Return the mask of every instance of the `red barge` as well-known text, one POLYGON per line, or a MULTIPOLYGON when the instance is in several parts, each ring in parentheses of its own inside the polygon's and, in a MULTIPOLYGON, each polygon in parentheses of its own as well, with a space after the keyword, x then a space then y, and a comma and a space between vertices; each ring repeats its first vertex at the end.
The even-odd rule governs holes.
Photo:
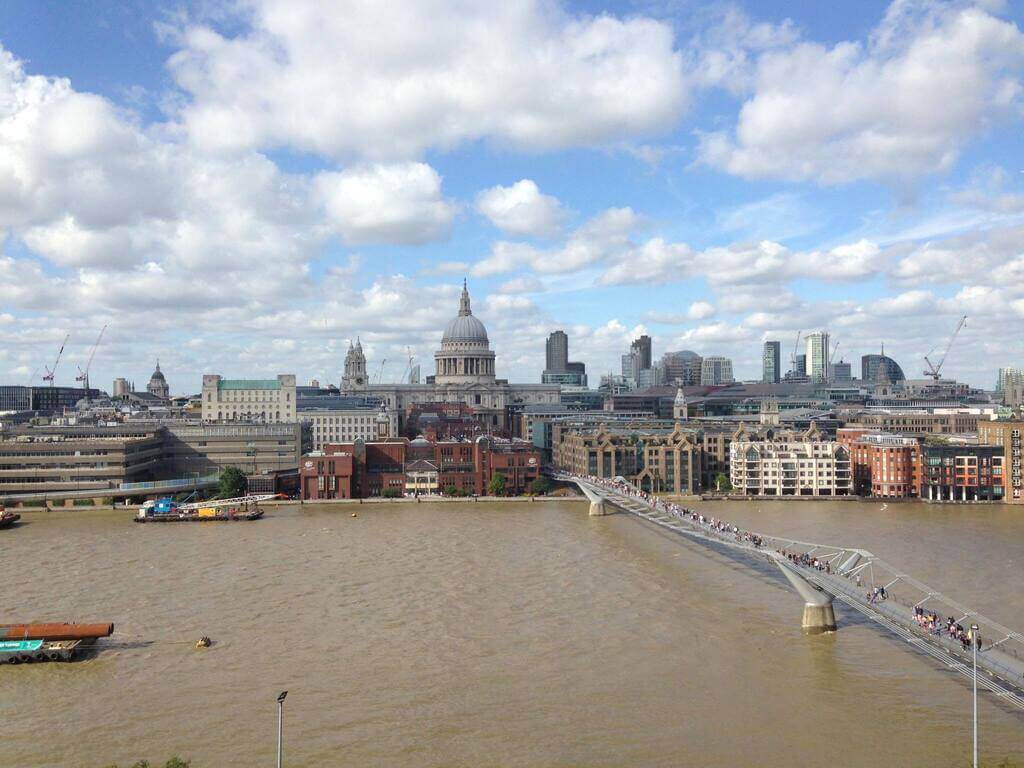
POLYGON ((53 661, 71 661, 92 646, 98 638, 111 636, 114 628, 112 623, 31 623, 0 625, 0 663, 14 664, 53 661))

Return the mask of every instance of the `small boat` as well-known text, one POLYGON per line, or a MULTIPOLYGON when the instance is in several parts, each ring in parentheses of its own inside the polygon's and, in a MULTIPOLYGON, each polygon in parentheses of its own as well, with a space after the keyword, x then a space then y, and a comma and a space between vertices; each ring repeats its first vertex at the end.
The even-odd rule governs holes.
POLYGON ((248 521, 260 519, 265 514, 258 504, 262 501, 278 498, 277 494, 240 497, 239 498, 184 504, 179 504, 169 497, 145 502, 133 520, 138 523, 151 522, 207 522, 230 521, 248 521))
POLYGON ((21 519, 20 513, 6 512, 4 506, 0 504, 0 528, 5 528, 12 527, 15 523, 21 519))

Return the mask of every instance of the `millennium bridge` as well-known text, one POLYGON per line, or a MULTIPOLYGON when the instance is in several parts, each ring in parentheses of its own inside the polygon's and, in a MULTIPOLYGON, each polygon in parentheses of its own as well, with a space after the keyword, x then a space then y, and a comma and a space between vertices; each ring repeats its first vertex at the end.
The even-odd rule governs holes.
POLYGON ((669 530, 711 550, 721 551, 723 547, 742 558, 766 559, 775 565, 804 602, 802 625, 805 632, 812 634, 837 630, 833 606, 834 600, 857 612, 950 671, 973 680, 972 653, 944 631, 928 631, 917 624, 914 616, 922 610, 937 614, 944 624, 946 616, 953 616, 956 624, 976 626, 982 639, 977 651, 978 685, 1008 705, 1024 711, 1024 635, 990 619, 921 582, 865 549, 788 539, 750 531, 742 531, 646 494, 619 476, 611 482, 555 472, 552 478, 577 485, 589 499, 591 516, 625 512, 669 530))

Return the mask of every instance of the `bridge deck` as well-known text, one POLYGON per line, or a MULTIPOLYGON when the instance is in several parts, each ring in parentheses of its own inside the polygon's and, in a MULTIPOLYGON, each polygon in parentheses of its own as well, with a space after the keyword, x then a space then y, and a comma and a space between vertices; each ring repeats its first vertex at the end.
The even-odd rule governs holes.
POLYGON ((1024 636, 963 606, 892 567, 866 550, 796 541, 753 532, 725 532, 675 511, 673 506, 656 499, 648 500, 635 489, 633 494, 623 493, 615 487, 567 475, 555 477, 576 483, 589 495, 599 496, 608 504, 705 545, 724 545, 752 556, 784 561, 805 579, 894 635, 906 641, 913 649, 934 659, 952 671, 969 679, 973 678, 971 651, 964 651, 960 643, 944 634, 934 634, 919 627, 914 619, 914 608, 930 601, 959 611, 958 623, 970 619, 979 625, 984 643, 978 654, 979 685, 1007 703, 1024 711, 1024 636), (822 560, 839 564, 828 572, 792 562, 782 552, 801 554, 820 552, 822 560), (888 599, 879 602, 869 600, 867 591, 875 585, 876 565, 889 595, 888 599), (907 594, 894 595, 892 587, 899 583, 908 588, 907 594), (749 542, 743 534, 759 537, 764 542, 761 547, 749 542), (858 573, 868 575, 868 581, 859 586, 855 580, 858 573), (910 601, 915 591, 924 597, 914 602, 910 601))

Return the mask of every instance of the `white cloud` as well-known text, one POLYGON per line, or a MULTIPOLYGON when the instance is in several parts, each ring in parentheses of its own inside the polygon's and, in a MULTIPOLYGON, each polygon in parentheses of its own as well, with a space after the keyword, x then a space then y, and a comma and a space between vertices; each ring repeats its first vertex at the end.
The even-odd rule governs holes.
POLYGON ((409 162, 386 165, 382 164, 355 167, 339 172, 323 172, 317 175, 315 182, 317 197, 326 210, 330 223, 347 243, 379 243, 418 244, 447 237, 455 215, 455 206, 441 195, 441 178, 434 169, 424 163, 409 162))
POLYGON ((582 270, 602 263, 614 255, 630 247, 630 235, 643 221, 631 208, 611 208, 599 214, 574 231, 560 248, 546 250, 537 248, 525 243, 499 241, 493 244, 490 255, 473 265, 472 274, 480 277, 510 272, 519 269, 530 269, 543 273, 567 273, 582 270))
POLYGON ((662 131, 672 126, 686 109, 687 87, 670 25, 649 18, 575 15, 540 0, 510 3, 353 2, 340 6, 308 0, 256 0, 244 6, 243 32, 231 37, 207 26, 188 26, 177 31, 178 50, 167 63, 179 87, 190 96, 180 116, 193 142, 207 149, 246 149, 287 145, 333 157, 411 158, 430 148, 447 148, 483 138, 531 150, 599 144, 662 131))
POLYGON ((477 210, 486 217, 496 226, 508 234, 535 237, 552 237, 558 234, 567 215, 556 197, 542 194, 534 181, 523 179, 508 187, 496 186, 481 192, 477 198, 477 210))
POLYGON ((706 163, 740 176, 815 180, 827 184, 870 178, 903 178, 950 169, 962 145, 1020 102, 1020 76, 1024 61, 1024 37, 1016 26, 978 8, 959 5, 895 0, 867 44, 845 41, 830 47, 808 42, 760 55, 752 97, 743 104, 734 133, 719 132, 702 135, 700 155, 706 163))
POLYGON ((692 320, 702 320, 711 317, 715 314, 715 307, 708 302, 702 301, 691 303, 687 313, 687 317, 692 320))

